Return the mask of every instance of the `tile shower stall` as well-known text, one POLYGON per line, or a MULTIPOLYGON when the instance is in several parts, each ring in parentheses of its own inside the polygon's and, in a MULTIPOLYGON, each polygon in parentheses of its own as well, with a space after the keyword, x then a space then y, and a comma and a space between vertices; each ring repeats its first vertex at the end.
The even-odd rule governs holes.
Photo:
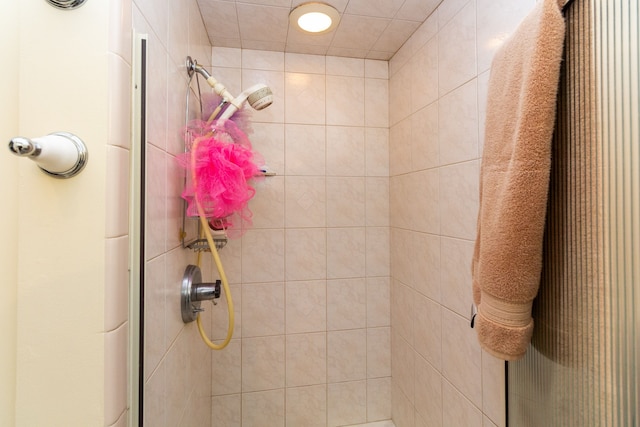
MULTIPOLYGON (((475 228, 485 95, 491 59, 495 50, 533 6, 536 0, 445 0, 389 62, 384 61, 211 47, 195 0, 181 2, 133 0, 130 19, 136 32, 148 34, 147 211, 143 401, 143 419, 147 426, 342 426, 392 419, 396 426, 505 426, 504 364, 481 351, 469 322, 471 258, 475 228), (182 249, 180 241, 182 173, 174 159, 183 149, 180 133, 185 121, 185 94, 188 77, 183 63, 190 54, 235 93, 257 81, 270 85, 275 97, 272 107, 252 114, 252 142, 275 175, 257 184, 257 195, 250 205, 255 223, 240 239, 233 240, 220 252, 236 306, 236 332, 227 349, 213 353, 201 342, 195 324, 182 324, 179 308, 180 282, 186 265, 195 263, 195 253, 182 249)), ((212 339, 223 339, 228 315, 223 300, 216 307, 206 303, 205 326, 212 339)), ((128 72, 132 62, 125 52, 113 56, 114 76, 128 72)), ((204 268, 206 280, 216 277, 209 261, 204 268)))

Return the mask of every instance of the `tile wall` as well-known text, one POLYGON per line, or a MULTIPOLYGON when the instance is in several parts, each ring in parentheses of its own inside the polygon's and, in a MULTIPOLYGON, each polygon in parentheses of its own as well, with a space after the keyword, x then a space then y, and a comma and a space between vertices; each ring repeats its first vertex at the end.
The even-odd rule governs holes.
MULTIPOLYGON (((267 83, 276 96, 272 107, 252 114, 252 143, 275 175, 257 184, 257 193, 250 205, 254 215, 253 225, 241 239, 232 240, 221 252, 236 308, 236 332, 227 350, 212 353, 212 421, 214 425, 253 426, 333 426, 389 419, 391 414, 390 395, 391 384, 388 180, 388 62, 225 48, 213 48, 213 74, 235 94, 256 83, 267 83)), ((226 332, 227 313, 223 302, 213 310, 213 337, 221 340, 226 332)))
MULTIPOLYGON (((177 166, 175 155, 183 151, 180 134, 185 122, 185 101, 188 77, 184 64, 187 55, 198 58, 204 66, 210 66, 210 47, 196 0, 178 1, 133 0, 132 19, 134 31, 148 34, 147 143, 147 178, 145 316, 144 345, 145 349, 144 372, 144 424, 151 426, 189 426, 210 425, 211 353, 201 341, 195 323, 183 324, 180 313, 180 286, 185 267, 196 262, 194 254, 181 248, 179 237, 182 204, 179 197, 183 180, 183 173, 177 166)), ((204 279, 208 281, 211 268, 210 263, 202 267, 204 279)), ((205 316, 206 321, 210 323, 210 316, 205 316)))
POLYGON ((398 427, 429 426, 504 426, 504 363, 481 351, 474 330, 469 328, 470 308, 472 302, 470 264, 473 248, 478 201, 478 180, 483 138, 484 108, 490 65, 493 53, 532 7, 536 0, 445 0, 390 61, 390 207, 392 283, 392 418, 398 427))

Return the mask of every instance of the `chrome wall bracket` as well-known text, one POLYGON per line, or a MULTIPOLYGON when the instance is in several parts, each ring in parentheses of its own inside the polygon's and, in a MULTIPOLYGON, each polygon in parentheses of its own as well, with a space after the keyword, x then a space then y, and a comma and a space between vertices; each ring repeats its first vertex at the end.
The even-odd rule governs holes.
POLYGON ((61 9, 69 10, 77 8, 83 5, 86 1, 87 0, 46 0, 49 4, 56 8, 61 9))
POLYGON ((66 132, 58 132, 41 137, 32 139, 21 137, 16 137, 10 140, 8 147, 11 152, 17 156, 29 158, 35 162, 44 173, 56 178, 70 178, 80 173, 84 168, 88 160, 88 152, 85 144, 80 138, 73 134, 66 132))
POLYGON ((200 302, 206 300, 213 300, 219 298, 221 293, 221 281, 217 280, 213 283, 202 283, 202 277, 200 268, 194 265, 188 265, 183 276, 181 291, 181 309, 182 319, 185 324, 196 320, 198 313, 204 311, 200 306, 200 302))

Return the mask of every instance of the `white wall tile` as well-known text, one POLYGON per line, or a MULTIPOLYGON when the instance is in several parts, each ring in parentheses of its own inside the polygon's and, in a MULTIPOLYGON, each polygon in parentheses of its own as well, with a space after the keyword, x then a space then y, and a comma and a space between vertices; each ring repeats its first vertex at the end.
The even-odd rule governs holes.
POLYGON ((441 306, 437 303, 430 299, 420 295, 416 297, 415 306, 415 320, 414 339, 415 349, 426 362, 436 370, 442 370, 442 313, 441 306))
POLYGON ((438 166, 440 162, 439 133, 439 119, 438 121, 439 112, 438 103, 435 102, 415 112, 411 118, 411 171, 417 171, 438 166))
POLYGON ((441 241, 442 256, 441 261, 442 304, 446 307, 464 317, 468 316, 472 302, 472 294, 470 291, 470 284, 472 281, 470 268, 459 268, 463 265, 469 265, 473 255, 474 244, 470 241, 443 237, 441 241))
MULTIPOLYGON (((132 15, 132 0, 120 0, 110 2, 109 33, 109 52, 119 55, 119 56, 130 64, 132 45, 131 41, 132 15)), ((112 88, 115 90, 119 90, 119 88, 112 88)))
POLYGON ((300 334, 291 334, 286 337, 286 387, 292 387, 326 384, 327 380, 327 335, 323 331, 322 333, 300 334))
POLYGON ((412 263, 409 260, 410 282, 411 286, 418 292, 437 302, 441 301, 442 288, 441 269, 442 262, 441 237, 436 235, 425 233, 412 233, 410 237, 410 243, 409 250, 421 261, 412 263))
POLYGON ((459 316, 445 309, 442 313, 442 370, 443 376, 477 407, 482 407, 482 364, 480 347, 475 335, 476 331, 470 328, 468 319, 459 316))
POLYGON ((355 279, 347 279, 331 280, 327 281, 327 330, 341 330, 362 328, 366 327, 366 282, 364 278, 359 278, 355 279))
POLYGON ((367 379, 367 420, 369 423, 381 420, 390 420, 392 416, 391 407, 391 377, 382 378, 367 379))
MULTIPOLYGON (((127 61, 130 56, 124 57, 113 54, 109 54, 109 62, 108 60, 110 85, 109 98, 109 144, 121 147, 126 149, 130 149, 131 115, 131 66, 127 61)), ((119 2, 112 2, 113 5, 119 2)))
POLYGON ((284 283, 244 283, 242 289, 243 337, 249 337, 279 335, 284 334, 285 326, 284 283))
POLYGON ((167 349, 165 338, 165 313, 167 309, 165 302, 165 287, 166 265, 165 256, 160 256, 146 263, 145 288, 145 324, 144 322, 145 369, 144 378, 148 380, 150 376, 157 367, 161 360, 167 349))
POLYGON ((326 127, 319 125, 286 124, 285 129, 285 171, 287 175, 313 175, 320 176, 325 174, 326 170, 326 127))
POLYGON ((415 408, 401 389, 398 384, 400 381, 392 376, 392 411, 394 423, 399 427, 410 426, 414 426, 416 421, 415 408))
POLYGON ((415 405, 415 383, 414 379, 415 373, 415 364, 416 354, 409 343, 400 335, 392 331, 392 350, 391 354, 392 368, 392 375, 393 380, 412 405, 415 405))
POLYGON ((325 427, 327 422, 327 386, 323 384, 321 385, 309 386, 303 387, 287 388, 286 393, 286 425, 296 426, 321 427, 325 427))
POLYGON ((339 278, 362 277, 365 275, 365 261, 366 257, 365 240, 365 227, 356 227, 354 228, 335 228, 327 229, 327 247, 332 249, 327 255, 327 279, 339 278))
POLYGON ((439 91, 438 76, 438 43, 437 36, 426 42, 416 53, 410 60, 412 89, 411 87, 411 112, 413 113, 437 100, 439 91))
POLYGON ((352 77, 327 75, 326 80, 327 109, 326 116, 327 125, 358 126, 364 126, 364 78, 360 77, 352 77))
POLYGON ((306 332, 326 331, 326 283, 323 279, 322 281, 306 281, 300 282, 288 281, 286 284, 286 333, 290 334, 306 332))
POLYGON ((322 125, 326 122, 325 111, 326 98, 325 87, 325 76, 320 74, 300 73, 295 73, 287 72, 285 75, 285 119, 287 123, 308 124, 317 124, 322 125))
MULTIPOLYGON (((128 234, 129 230, 129 226, 128 222, 129 216, 129 194, 128 190, 129 150, 114 146, 109 145, 106 149, 107 150, 106 193, 106 237, 114 238, 123 236, 128 234)), ((157 206, 155 203, 161 204, 162 201, 154 198, 152 204, 151 209, 161 209, 161 206, 157 206)), ((161 181, 163 177, 157 176, 157 179, 161 181)), ((161 216, 163 212, 159 212, 161 216)))
POLYGON ((388 62, 386 61, 365 59, 365 77, 371 78, 388 79, 389 75, 388 66, 388 62))
POLYGON ((371 328, 367 329, 367 378, 379 378, 391 376, 391 327, 383 327, 381 328, 371 328))
POLYGON ((282 282, 284 279, 284 230, 250 230, 243 236, 242 247, 242 275, 243 281, 247 283, 254 282, 282 282))
POLYGON ((387 79, 377 79, 365 78, 365 103, 364 107, 365 111, 365 126, 386 128, 389 124, 389 84, 387 79))
MULTIPOLYGON (((477 75, 476 42, 476 13, 475 0, 471 0, 447 24, 442 27, 438 36, 439 87, 439 92, 441 96, 449 92, 477 75)), ((439 17, 444 16, 440 12, 439 17)))
POLYGON ((326 129, 326 154, 327 158, 326 171, 328 176, 363 176, 365 169, 365 130, 361 127, 329 126, 326 129))
POLYGON ((235 394, 233 395, 229 395, 213 396, 212 401, 211 409, 212 415, 212 419, 221 426, 242 426, 242 394, 235 394))
POLYGON ((482 413, 467 399, 447 381, 443 381, 443 401, 448 403, 443 406, 443 425, 448 426, 482 427, 482 413))
POLYGON ((242 427, 260 427, 266 425, 277 427, 284 427, 285 423, 285 416, 284 389, 273 390, 253 393, 243 393, 242 398, 242 427))
POLYGON ((477 154, 478 139, 476 130, 478 125, 477 94, 477 83, 474 79, 439 99, 438 128, 440 164, 444 165, 476 158, 477 154))
POLYGON ((294 53, 285 53, 285 71, 296 73, 304 73, 325 74, 326 70, 326 60, 325 56, 294 53))
POLYGON ((326 181, 327 203, 327 226, 332 227, 345 227, 362 225, 365 221, 365 180, 361 177, 327 177, 326 181))
POLYGON ((409 173, 412 169, 412 161, 411 122, 411 118, 407 117, 390 128, 389 135, 389 172, 391 176, 409 173))
POLYGON ((389 179, 385 177, 367 177, 365 181, 365 193, 366 220, 365 224, 368 226, 385 227, 389 227, 389 179))
POLYGON ((425 425, 432 426, 443 426, 442 418, 443 408, 446 404, 443 399, 442 390, 442 377, 439 371, 432 366, 431 364, 421 357, 416 357, 415 396, 415 406, 417 412, 425 422, 425 425))
MULTIPOLYGON (((285 340, 284 336, 268 336, 270 337, 243 338, 242 343, 242 383, 243 399, 247 396, 247 392, 276 389, 284 387, 285 381, 285 340)), ((258 408, 254 407, 248 408, 251 413, 258 408)))
POLYGON ((485 418, 489 418, 495 426, 504 427, 506 424, 506 401, 505 378, 505 362, 490 355, 483 351, 482 354, 483 395, 483 404, 482 408, 485 418))
POLYGON ((390 302, 391 298, 390 289, 390 281, 388 277, 371 277, 366 279, 367 293, 367 327, 390 326, 390 302))
POLYGON ((248 207, 252 213, 252 228, 284 228, 285 197, 284 190, 284 177, 280 176, 273 176, 251 183, 256 191, 254 197, 248 202, 248 207))
POLYGON ((285 233, 286 243, 286 253, 285 276, 287 280, 305 280, 322 279, 326 278, 326 261, 327 257, 326 232, 323 228, 303 228, 301 229, 287 229, 285 233))
POLYGON ((146 209, 146 225, 149 230, 162 230, 162 232, 157 232, 145 233, 146 240, 145 245, 146 248, 145 253, 147 260, 158 256, 166 251, 166 213, 167 209, 166 204, 167 200, 166 187, 167 181, 167 166, 165 153, 154 146, 147 145, 147 180, 146 200, 147 204, 146 209))
MULTIPOLYGON (((249 137, 254 152, 258 152, 264 160, 269 170, 278 174, 283 174, 285 170, 285 128, 283 124, 279 123, 259 123, 254 120, 252 124, 253 132, 249 137)), ((257 115, 260 113, 254 113, 257 115)))
POLYGON ((128 267, 129 261, 129 239, 127 235, 119 238, 110 238, 106 240, 106 257, 105 262, 106 266, 105 273, 105 331, 113 331, 127 320, 129 315, 129 271, 128 267))
POLYGON ((241 49, 233 48, 221 47, 213 46, 212 51, 211 59, 213 67, 221 67, 238 68, 238 69, 242 67, 242 53, 241 49))
POLYGON ((326 226, 326 183, 324 177, 314 176, 293 176, 285 178, 285 219, 287 227, 322 227, 326 226))
POLYGON ((475 238, 478 206, 479 180, 479 161, 472 161, 442 168, 440 170, 441 218, 441 230, 443 235, 471 240, 475 238))
POLYGON ((366 381, 357 381, 353 382, 347 382, 332 384, 328 384, 328 425, 334 427, 345 425, 361 423, 366 422, 366 381))
POLYGON ((165 364, 161 364, 146 381, 145 379, 144 386, 143 418, 145 423, 153 425, 166 425, 166 412, 165 399, 166 389, 165 364))
POLYGON ((223 351, 216 351, 211 353, 212 367, 211 372, 214 379, 212 382, 212 396, 228 395, 242 392, 241 376, 242 372, 242 364, 241 341, 237 339, 233 339, 223 351))
POLYGON ((365 168, 366 176, 389 177, 389 129, 377 128, 365 128, 365 168))
POLYGON ((327 380, 331 383, 359 380, 366 378, 366 329, 352 329, 354 330, 331 331, 327 333, 327 348, 328 352, 327 363, 327 380))
POLYGON ((366 227, 366 274, 368 277, 373 276, 390 276, 390 254, 389 250, 390 240, 390 232, 388 227, 366 227))
POLYGON ((527 0, 515 2, 504 0, 495 1, 493 0, 477 0, 477 30, 478 38, 477 42, 478 56, 478 71, 481 72, 488 70, 491 66, 491 62, 495 53, 509 36, 515 30, 522 20, 535 4, 535 0, 527 0))

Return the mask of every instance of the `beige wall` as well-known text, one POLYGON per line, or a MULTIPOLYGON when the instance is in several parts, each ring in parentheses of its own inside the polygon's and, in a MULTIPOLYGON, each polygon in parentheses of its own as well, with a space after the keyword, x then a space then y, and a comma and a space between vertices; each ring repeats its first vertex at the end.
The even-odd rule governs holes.
POLYGON ((34 137, 57 131, 67 131, 77 134, 87 143, 90 158, 87 168, 77 177, 67 180, 55 180, 45 175, 28 159, 9 158, 11 165, 5 165, 7 155, 3 153, 2 172, 15 168, 5 181, 21 191, 16 199, 6 204, 20 214, 18 221, 12 221, 12 232, 18 231, 19 238, 9 239, 16 246, 18 257, 9 260, 17 269, 17 351, 16 425, 104 425, 104 324, 105 150, 107 130, 107 67, 106 63, 108 4, 104 2, 91 2, 74 12, 61 12, 42 2, 19 2, 19 12, 13 15, 18 30, 5 36, 3 40, 17 40, 20 61, 8 61, 19 74, 8 81, 19 91, 19 102, 14 102, 19 118, 9 129, 24 136, 34 137))
POLYGON ((445 0, 390 61, 390 164, 391 176, 390 195, 392 235, 391 251, 392 269, 392 346, 393 418, 397 427, 426 425, 505 426, 504 363, 481 351, 474 331, 468 326, 472 299, 470 267, 478 203, 478 180, 482 146, 486 89, 492 55, 535 2, 531 0, 514 2, 509 0, 445 0))
MULTIPOLYGON (((4 147, 0 156, 0 180, 3 184, 2 194, 4 206, 0 210, 0 268, 3 276, 0 288, 0 339, 3 344, 0 347, 0 425, 14 426, 15 414, 16 321, 17 283, 17 261, 18 183, 18 161, 4 147)), ((5 64, 2 68, 0 82, 0 91, 3 95, 0 99, 0 145, 6 144, 10 138, 18 135, 18 69, 15 65, 18 60, 18 44, 2 42, 0 46, 0 63, 5 64)), ((0 17, 0 40, 13 40, 18 30, 19 11, 18 2, 11 2, 6 5, 0 17)))

